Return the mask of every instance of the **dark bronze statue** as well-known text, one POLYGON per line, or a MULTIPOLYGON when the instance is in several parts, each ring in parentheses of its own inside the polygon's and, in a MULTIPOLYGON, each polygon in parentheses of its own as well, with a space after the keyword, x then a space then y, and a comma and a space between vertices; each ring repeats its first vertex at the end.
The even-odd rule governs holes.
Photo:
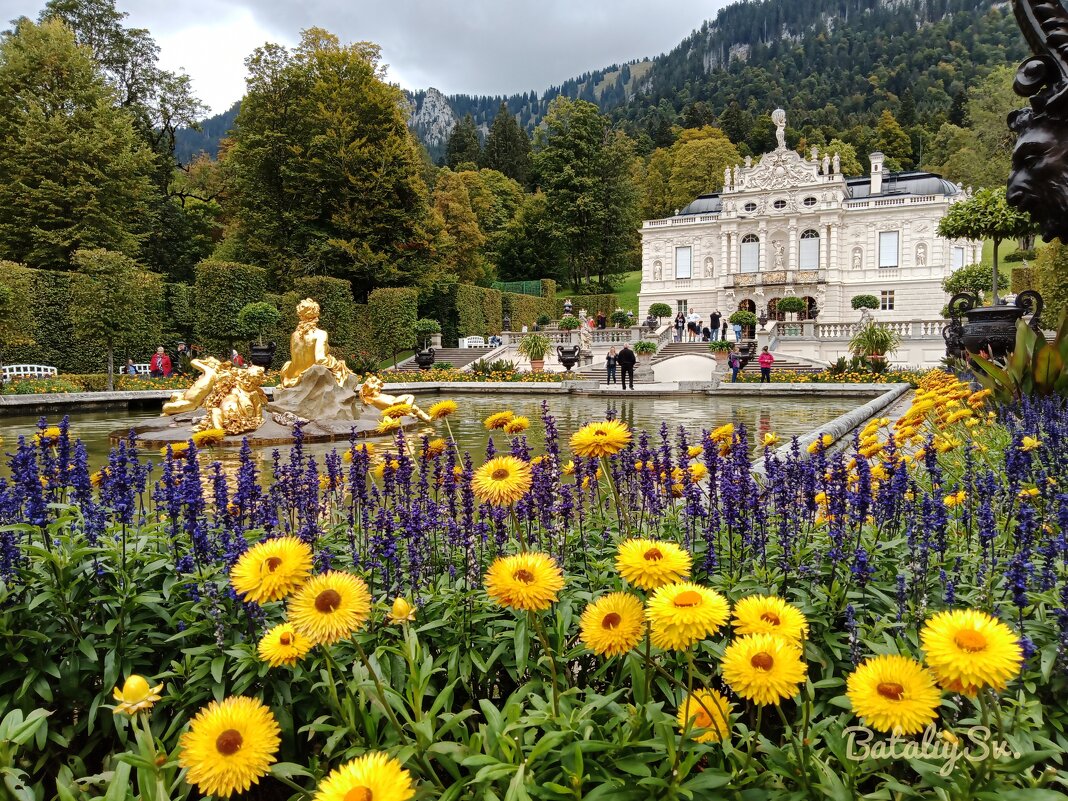
POLYGON ((1021 65, 1017 73, 1014 89, 1019 95, 1030 98, 1030 108, 1014 112, 1009 118, 1009 127, 1019 135, 1014 151, 1007 193, 1009 203, 1028 212, 1041 228, 1043 236, 1047 241, 1059 236, 1062 242, 1068 242, 1068 12, 1059 0, 1011 0, 1017 21, 1034 54, 1021 65))

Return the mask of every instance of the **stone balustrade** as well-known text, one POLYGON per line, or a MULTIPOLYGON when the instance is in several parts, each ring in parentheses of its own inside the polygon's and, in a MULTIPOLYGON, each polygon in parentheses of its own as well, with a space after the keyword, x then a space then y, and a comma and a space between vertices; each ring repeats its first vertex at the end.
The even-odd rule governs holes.
MULTIPOLYGON (((823 340, 847 340, 852 338, 860 328, 860 322, 843 322, 835 323, 810 321, 788 321, 774 323, 773 331, 775 336, 781 339, 790 339, 805 338, 823 340)), ((889 321, 875 321, 880 325, 892 330, 903 339, 923 339, 936 338, 941 339, 943 327, 947 324, 944 319, 931 320, 889 321)))
MULTIPOLYGON (((589 333, 594 347, 620 346, 624 343, 633 344, 641 340, 655 341, 661 347, 671 341, 673 329, 669 324, 663 324, 652 332, 642 326, 631 326, 624 328, 591 329, 589 333)), ((549 338, 554 348, 559 345, 581 345, 581 336, 579 330, 568 331, 562 330, 544 329, 538 332, 549 338)), ((500 335, 504 346, 515 345, 526 335, 520 332, 504 331, 500 335)))

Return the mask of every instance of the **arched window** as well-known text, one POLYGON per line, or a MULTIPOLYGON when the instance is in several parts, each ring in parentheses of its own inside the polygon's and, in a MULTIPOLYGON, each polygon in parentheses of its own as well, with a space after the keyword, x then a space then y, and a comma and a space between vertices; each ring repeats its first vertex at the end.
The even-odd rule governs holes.
POLYGON ((810 229, 804 231, 800 237, 799 260, 799 269, 804 270, 814 270, 819 268, 820 262, 820 236, 817 230, 810 229))
POLYGON ((743 273, 751 273, 758 272, 760 268, 760 242, 759 237, 753 234, 747 234, 741 239, 740 250, 740 271, 743 273))

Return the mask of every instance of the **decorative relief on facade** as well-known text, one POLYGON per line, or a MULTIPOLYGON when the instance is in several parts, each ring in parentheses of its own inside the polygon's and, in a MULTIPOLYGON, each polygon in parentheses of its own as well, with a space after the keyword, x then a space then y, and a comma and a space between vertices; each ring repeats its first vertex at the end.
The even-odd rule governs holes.
POLYGON ((805 271, 795 271, 795 280, 800 283, 816 283, 824 279, 821 275, 820 271, 809 270, 805 271))
POLYGON ((852 254, 852 268, 855 270, 860 270, 863 265, 863 249, 859 247, 853 249, 852 254))
POLYGON ((771 271, 763 274, 763 282, 766 284, 782 284, 786 283, 787 277, 786 271, 782 270, 777 271, 771 271))
POLYGON ((653 280, 659 281, 663 279, 663 269, 661 261, 655 261, 653 267, 653 280))
POLYGON ((917 267, 927 267, 927 247, 925 243, 919 243, 916 248, 915 263, 917 267))
POLYGON ((754 286, 757 282, 758 276, 757 274, 736 274, 734 278, 734 287, 754 286))
POLYGON ((705 259, 704 270, 704 278, 710 278, 714 277, 714 260, 712 257, 708 257, 705 259))

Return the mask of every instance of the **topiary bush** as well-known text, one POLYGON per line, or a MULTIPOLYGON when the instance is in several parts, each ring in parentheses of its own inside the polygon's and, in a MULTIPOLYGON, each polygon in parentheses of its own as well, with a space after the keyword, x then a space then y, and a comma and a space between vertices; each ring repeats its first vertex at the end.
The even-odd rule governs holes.
POLYGON ((416 341, 415 326, 417 319, 418 293, 416 289, 384 288, 371 291, 368 300, 367 309, 374 352, 381 355, 380 361, 399 352, 413 347, 416 341))
POLYGON ((876 296, 868 294, 853 296, 851 300, 851 306, 853 310, 869 309, 873 310, 879 308, 879 300, 876 296))
POLYGON ((558 327, 562 330, 576 330, 584 323, 573 315, 565 315, 559 320, 558 327))
POLYGON ((610 319, 613 324, 621 328, 629 326, 631 321, 631 317, 626 310, 620 308, 615 310, 611 315, 610 319))
POLYGON ((806 305, 803 299, 795 296, 787 296, 780 299, 776 302, 776 310, 787 313, 799 313, 805 311, 806 305))
POLYGON ((243 338, 243 331, 238 321, 238 315, 247 304, 263 300, 267 287, 267 272, 261 268, 241 263, 206 260, 196 265, 193 302, 195 311, 195 334, 201 345, 210 351, 219 351, 231 348, 235 340, 243 338))
POLYGON ((263 345, 264 334, 282 320, 282 314, 275 305, 266 301, 259 301, 245 305, 238 314, 238 324, 246 337, 257 339, 259 345, 263 345))
POLYGON ((659 319, 661 318, 673 316, 673 311, 669 304, 663 303, 653 303, 649 309, 649 314, 659 319))
POLYGON ((432 335, 441 333, 441 325, 435 320, 427 318, 421 318, 416 321, 413 330, 415 335, 416 347, 428 347, 430 339, 432 335))
POLYGON ((755 314, 751 312, 743 310, 737 310, 729 316, 729 321, 732 325, 737 324, 746 327, 755 327, 758 321, 755 314))

